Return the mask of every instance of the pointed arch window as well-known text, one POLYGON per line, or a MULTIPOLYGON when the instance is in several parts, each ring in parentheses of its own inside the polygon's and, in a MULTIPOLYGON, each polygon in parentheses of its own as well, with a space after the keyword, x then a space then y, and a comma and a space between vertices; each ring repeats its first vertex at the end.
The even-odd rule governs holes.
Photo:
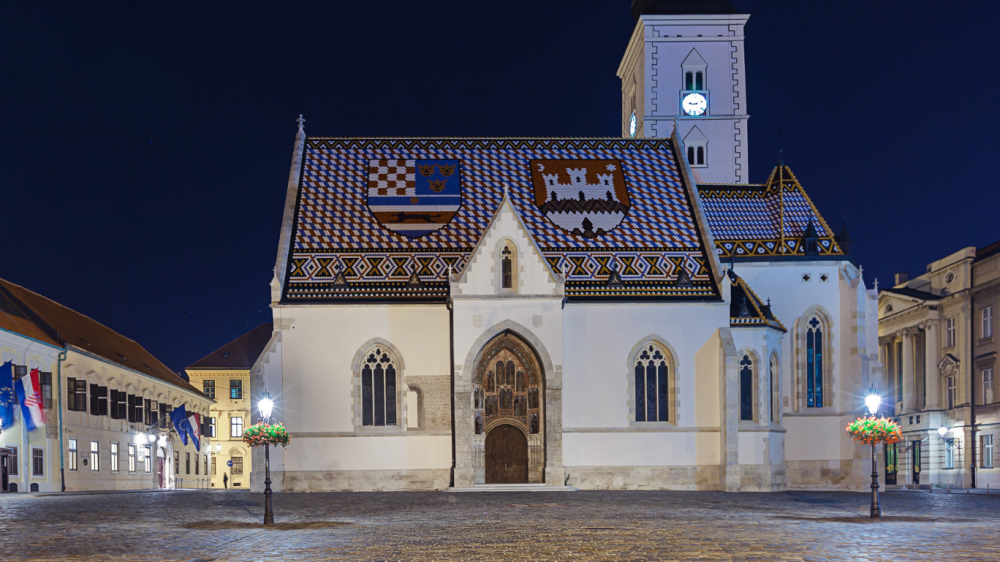
POLYGON ((777 355, 772 355, 769 367, 770 384, 769 382, 770 391, 769 395, 770 399, 769 405, 770 419, 771 422, 778 423, 779 419, 780 401, 780 380, 779 375, 780 373, 777 355))
POLYGON ((635 421, 669 421, 669 367, 666 355, 659 347, 653 344, 649 344, 637 355, 634 366, 635 408, 635 421))
POLYGON ((517 251, 516 247, 511 240, 504 240, 500 246, 499 251, 499 283, 500 291, 506 293, 517 292, 518 288, 518 274, 517 251))
POLYGON ((739 363, 740 399, 740 420, 746 420, 753 421, 753 406, 754 368, 753 361, 748 354, 744 354, 739 363))
POLYGON ((823 324, 815 315, 806 324, 806 371, 807 407, 822 407, 824 398, 823 393, 823 378, 824 374, 823 361, 824 354, 823 331, 823 324))
POLYGON ((397 424, 397 361, 388 351, 385 347, 377 346, 366 356, 361 370, 362 418, 362 426, 393 426, 397 424))

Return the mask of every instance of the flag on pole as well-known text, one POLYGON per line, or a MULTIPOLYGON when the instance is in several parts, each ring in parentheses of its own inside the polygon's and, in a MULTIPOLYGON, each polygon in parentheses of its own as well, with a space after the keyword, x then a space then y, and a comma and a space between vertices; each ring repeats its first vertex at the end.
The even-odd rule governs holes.
POLYGON ((170 413, 171 422, 181 439, 183 444, 187 446, 187 439, 188 433, 185 428, 187 417, 184 405, 181 405, 170 413))
POLYGON ((22 408, 22 416, 25 422, 28 431, 32 431, 40 427, 44 427, 46 423, 46 418, 43 405, 40 382, 40 376, 37 368, 31 371, 28 376, 23 377, 15 383, 17 396, 22 408))
POLYGON ((189 416, 185 421, 191 439, 197 451, 200 451, 200 436, 199 414, 195 413, 189 416))
POLYGON ((0 430, 8 429, 14 424, 14 413, 16 406, 16 398, 13 386, 13 375, 14 369, 12 361, 9 361, 0 365, 0 430))

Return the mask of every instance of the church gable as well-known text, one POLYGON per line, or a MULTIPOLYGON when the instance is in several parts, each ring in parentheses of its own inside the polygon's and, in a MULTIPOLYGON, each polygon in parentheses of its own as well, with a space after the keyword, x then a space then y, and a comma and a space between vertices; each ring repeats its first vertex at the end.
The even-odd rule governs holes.
POLYGON ((706 218, 714 238, 719 257, 760 258, 805 256, 826 257, 843 257, 847 253, 839 238, 828 225, 787 165, 780 165, 773 170, 766 184, 703 184, 698 187, 706 218))
POLYGON ((541 295, 562 296, 563 280, 554 272, 521 220, 509 199, 505 197, 490 225, 472 254, 466 267, 459 276, 453 296, 494 295, 508 296, 519 295, 537 296, 541 295))
POLYGON ((571 299, 716 299, 720 297, 702 240, 703 226, 698 221, 670 140, 576 139, 353 139, 309 138, 305 142, 291 248, 282 295, 283 302, 444 302, 448 296, 448 271, 463 271, 502 200, 505 189, 526 234, 534 242, 552 271, 566 272, 566 296, 571 299))

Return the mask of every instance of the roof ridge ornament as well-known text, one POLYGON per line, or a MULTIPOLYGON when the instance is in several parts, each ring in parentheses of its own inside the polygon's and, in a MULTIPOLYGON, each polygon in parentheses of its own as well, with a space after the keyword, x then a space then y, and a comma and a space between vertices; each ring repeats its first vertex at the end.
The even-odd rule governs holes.
POLYGON ((297 120, 299 132, 304 133, 304 124, 306 121, 303 116, 303 114, 299 114, 299 116, 297 120))

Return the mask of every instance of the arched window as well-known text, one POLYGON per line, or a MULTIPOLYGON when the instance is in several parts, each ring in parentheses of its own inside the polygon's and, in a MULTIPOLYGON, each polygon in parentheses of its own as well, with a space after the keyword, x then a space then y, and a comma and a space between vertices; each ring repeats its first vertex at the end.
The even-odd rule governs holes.
POLYGON ((689 71, 685 73, 685 90, 694 90, 694 81, 693 72, 689 71))
POLYGON ((688 161, 689 165, 695 165, 696 160, 695 159, 695 147, 691 146, 690 145, 687 149, 688 157, 688 161))
POLYGON ((635 400, 635 421, 669 421, 669 387, 668 382, 669 368, 666 355, 659 347, 653 344, 648 344, 636 357, 634 368, 635 400))
POLYGON ((780 387, 780 367, 778 362, 778 358, 776 354, 772 354, 769 366, 769 374, 770 378, 769 385, 770 391, 769 395, 770 399, 769 405, 770 421, 775 423, 779 423, 779 415, 781 394, 780 387))
POLYGON ((808 320, 806 327, 806 373, 807 407, 823 407, 823 356, 824 352, 822 322, 815 316, 808 320))
POLYGON ((695 90, 703 90, 704 88, 703 72, 699 71, 695 73, 695 90))
POLYGON ((740 420, 748 420, 753 421, 753 398, 754 376, 753 361, 748 354, 744 354, 739 363, 740 399, 740 420))
POLYGON ((396 390, 397 386, 397 374, 396 361, 383 346, 376 346, 365 357, 361 370, 362 426, 393 426, 397 424, 396 390))
POLYGON ((701 146, 696 147, 696 152, 695 165, 705 165, 704 156, 704 148, 705 147, 701 146))
POLYGON ((498 253, 499 261, 498 267, 499 275, 499 283, 500 291, 506 293, 517 292, 518 288, 518 272, 517 251, 516 247, 512 241, 508 239, 501 242, 498 253))

